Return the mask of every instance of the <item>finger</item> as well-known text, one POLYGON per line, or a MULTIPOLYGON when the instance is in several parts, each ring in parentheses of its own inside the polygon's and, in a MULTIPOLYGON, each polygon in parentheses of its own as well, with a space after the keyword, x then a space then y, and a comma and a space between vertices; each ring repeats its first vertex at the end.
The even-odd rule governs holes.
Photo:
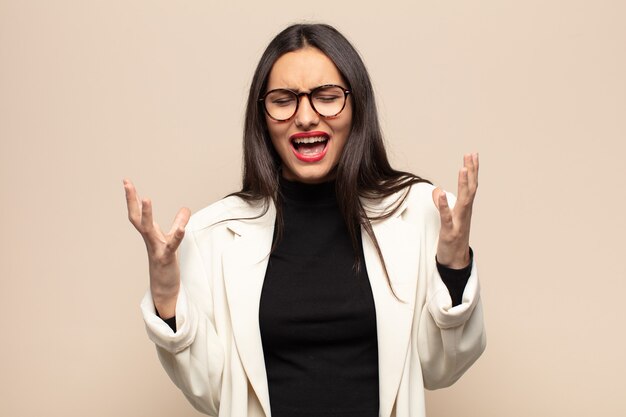
POLYGON ((468 203, 471 203, 472 195, 469 186, 469 175, 468 168, 464 166, 464 167, 459 170, 458 179, 458 193, 457 202, 455 207, 459 205, 463 206, 467 206, 468 203))
POLYGON ((479 167, 479 155, 478 153, 474 153, 473 156, 473 160, 475 167, 476 175, 478 175, 479 167))
POLYGON ((467 171, 472 171, 474 168, 474 166, 472 154, 467 153, 469 154, 464 154, 463 159, 463 166, 469 170, 467 171))
POLYGON ((439 208, 441 220, 442 228, 447 229, 453 229, 453 219, 452 212, 449 206, 446 194, 445 192, 442 192, 439 197, 439 208))
POLYGON ((439 198, 441 193, 445 193, 444 192, 441 188, 438 187, 433 190, 432 195, 433 201, 438 210, 439 210, 439 198))
POLYGON ((189 220, 191 214, 189 208, 181 208, 176 216, 169 234, 169 238, 167 244, 167 249, 172 252, 176 251, 182 240, 184 236, 185 232, 185 227, 189 220))
POLYGON ((473 154, 469 153, 464 155, 463 160, 463 165, 468 171, 468 177, 470 186, 473 180, 473 176, 475 175, 475 167, 474 163, 473 154))
POLYGON ((166 244, 166 252, 170 254, 176 252, 181 243, 185 233, 184 227, 179 227, 181 228, 176 228, 170 236, 166 244))
POLYGON ((149 232, 153 230, 153 222, 152 203, 150 199, 146 198, 141 200, 141 226, 144 232, 149 232))
POLYGON ((435 199, 436 197, 435 204, 439 210, 440 216, 442 230, 443 229, 449 230, 453 228, 453 221, 452 212, 449 206, 447 198, 445 191, 437 188, 433 192, 433 198, 435 199), (437 196, 435 197, 435 193, 437 196))
POLYGON ((474 193, 475 193, 478 186, 478 182, 479 164, 478 153, 474 153, 472 156, 474 164, 475 169, 474 172, 473 181, 474 193))
POLYGON ((471 193, 475 193, 477 187, 478 173, 478 166, 477 153, 473 153, 471 154, 467 154, 466 157, 467 161, 465 165, 468 169, 468 183, 471 193))
POLYGON ((130 221, 136 228, 139 226, 141 219, 141 206, 138 199, 135 187, 130 180, 124 178, 123 182, 125 191, 126 202, 127 202, 128 217, 130 221))
POLYGON ((171 228, 168 235, 173 235, 179 229, 184 229, 189 220, 190 216, 190 211, 187 207, 182 207, 178 212, 174 220, 171 228))

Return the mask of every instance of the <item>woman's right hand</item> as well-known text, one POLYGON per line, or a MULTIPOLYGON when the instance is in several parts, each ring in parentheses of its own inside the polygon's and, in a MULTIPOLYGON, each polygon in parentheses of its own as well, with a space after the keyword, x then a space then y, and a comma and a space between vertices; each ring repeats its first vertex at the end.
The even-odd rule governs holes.
POLYGON ((129 220, 142 236, 147 248, 149 264, 150 287, 155 307, 162 319, 172 318, 175 314, 176 301, 180 286, 180 271, 176 252, 184 236, 186 226, 190 217, 190 210, 182 207, 178 212, 168 234, 164 234, 158 224, 153 219, 151 199, 146 198, 140 199, 132 182, 127 179, 123 180, 127 204, 129 220))

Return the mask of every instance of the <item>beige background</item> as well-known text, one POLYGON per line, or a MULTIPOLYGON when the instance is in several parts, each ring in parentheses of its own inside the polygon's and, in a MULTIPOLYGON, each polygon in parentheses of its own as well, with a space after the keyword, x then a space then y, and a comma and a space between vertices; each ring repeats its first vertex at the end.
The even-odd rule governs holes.
POLYGON ((0 347, 0 416, 198 416, 166 377, 143 330, 138 305, 148 283, 144 243, 127 221, 121 178, 130 176, 142 194, 153 198, 159 222, 168 226, 181 204, 197 210, 239 187, 241 153, 240 144, 245 97, 255 64, 268 41, 289 22, 326 21, 343 31, 362 53, 375 85, 390 154, 396 166, 423 175, 453 192, 462 153, 477 150, 481 156, 481 184, 475 210, 472 241, 481 275, 488 331, 488 351, 454 387, 427 394, 429 416, 626 416, 624 299, 626 292, 624 154, 626 150, 626 1, 534 0, 332 2, 263 1, 246 4, 206 1, 0 1, 0 243, 0 315, 3 325, 0 347))

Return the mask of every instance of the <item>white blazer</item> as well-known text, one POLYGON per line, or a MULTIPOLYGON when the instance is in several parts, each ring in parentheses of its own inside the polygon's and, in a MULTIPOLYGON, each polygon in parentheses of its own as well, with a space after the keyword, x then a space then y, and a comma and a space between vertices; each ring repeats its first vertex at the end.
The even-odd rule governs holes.
MULTIPOLYGON (((270 417, 269 394, 259 324, 259 302, 271 246, 276 213, 272 204, 266 213, 255 219, 262 211, 262 204, 251 205, 236 197, 228 197, 194 214, 189 222, 179 250, 181 285, 176 307, 176 334, 156 315, 150 292, 145 295, 141 307, 149 337, 156 345, 159 358, 167 373, 197 410, 212 416, 227 417, 270 417)), ((440 222, 438 212, 432 200, 433 185, 422 183, 413 186, 395 214, 386 220, 373 221, 372 225, 386 263, 394 291, 403 302, 393 296, 372 241, 363 232, 363 248, 366 266, 375 302, 379 358, 379 396, 381 417, 425 417, 424 388, 433 389, 449 386, 457 380, 481 354, 485 347, 485 337, 475 260, 461 303, 453 308, 448 290, 438 274, 435 258, 440 222)), ((369 214, 380 214, 399 201, 397 195, 383 200, 362 200, 369 214)), ((454 205, 454 196, 448 195, 450 203, 454 205)))

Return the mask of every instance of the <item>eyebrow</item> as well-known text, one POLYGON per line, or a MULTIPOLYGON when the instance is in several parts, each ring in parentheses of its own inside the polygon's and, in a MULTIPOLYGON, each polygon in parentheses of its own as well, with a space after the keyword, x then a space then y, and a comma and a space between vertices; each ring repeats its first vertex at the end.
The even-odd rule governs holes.
MULTIPOLYGON (((327 86, 338 86, 342 88, 346 89, 348 88, 344 87, 342 84, 336 83, 331 83, 333 82, 329 83, 320 84, 312 88, 308 89, 307 93, 309 93, 314 90, 320 87, 327 86)), ((267 88, 267 91, 280 90, 289 90, 298 93, 306 92, 292 87, 278 87, 276 88, 267 88)))

